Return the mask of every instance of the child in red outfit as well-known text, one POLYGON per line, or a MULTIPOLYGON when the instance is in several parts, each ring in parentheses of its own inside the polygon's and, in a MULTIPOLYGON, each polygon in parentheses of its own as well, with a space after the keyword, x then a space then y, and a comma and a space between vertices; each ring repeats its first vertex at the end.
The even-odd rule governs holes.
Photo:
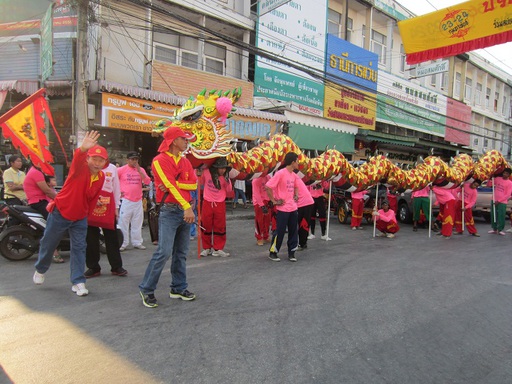
POLYGON ((226 194, 232 192, 233 188, 230 179, 225 176, 229 173, 226 158, 218 158, 210 169, 205 169, 201 176, 201 182, 204 186, 202 210, 201 222, 202 226, 202 242, 203 250, 200 255, 203 257, 207 256, 224 257, 230 256, 230 254, 223 251, 226 241, 226 207, 225 202, 226 198, 226 194))
POLYGON ((383 201, 381 205, 382 209, 373 212, 373 216, 376 223, 376 228, 382 233, 377 236, 384 237, 393 238, 400 228, 397 223, 395 212, 391 210, 387 201, 383 201))

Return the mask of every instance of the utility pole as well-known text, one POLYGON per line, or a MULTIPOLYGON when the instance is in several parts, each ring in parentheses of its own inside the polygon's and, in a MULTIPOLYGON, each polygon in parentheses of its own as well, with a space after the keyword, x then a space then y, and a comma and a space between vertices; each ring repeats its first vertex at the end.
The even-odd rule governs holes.
POLYGON ((78 17, 77 28, 77 41, 75 67, 76 74, 75 101, 73 108, 74 110, 74 121, 73 134, 75 138, 74 146, 82 142, 88 127, 87 105, 88 103, 88 63, 87 59, 88 43, 87 37, 88 7, 88 0, 76 0, 78 17))

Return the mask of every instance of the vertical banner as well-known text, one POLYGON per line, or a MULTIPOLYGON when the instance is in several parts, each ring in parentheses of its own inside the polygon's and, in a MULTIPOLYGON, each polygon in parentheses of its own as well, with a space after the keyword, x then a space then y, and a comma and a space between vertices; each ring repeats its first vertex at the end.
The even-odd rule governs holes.
MULTIPOLYGON (((274 54, 292 62, 299 63, 322 72, 324 67, 327 8, 327 0, 295 0, 282 5, 259 17, 257 27, 256 44, 258 48, 274 54)), ((270 59, 257 56, 255 71, 255 87, 254 96, 263 98, 267 100, 277 100, 292 103, 292 109, 303 113, 307 113, 319 116, 323 116, 324 85, 298 69, 290 67, 270 59)), ((260 8, 266 2, 258 2, 260 8)))

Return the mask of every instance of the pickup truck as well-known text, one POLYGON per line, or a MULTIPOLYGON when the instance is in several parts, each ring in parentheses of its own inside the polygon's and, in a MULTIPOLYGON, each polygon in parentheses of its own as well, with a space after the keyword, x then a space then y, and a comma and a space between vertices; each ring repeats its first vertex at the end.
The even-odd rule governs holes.
MULTIPOLYGON (((490 222, 490 214, 492 195, 492 187, 487 187, 485 181, 478 189, 478 194, 476 203, 473 209, 473 213, 474 217, 481 217, 488 222, 490 222)), ((407 223, 411 223, 412 219, 413 209, 411 196, 411 192, 406 192, 398 196, 398 207, 397 218, 400 222, 407 223)), ((509 201, 507 207, 507 214, 509 215, 512 211, 512 201, 509 201)), ((433 212, 436 216, 439 209, 437 205, 433 205, 433 212)))

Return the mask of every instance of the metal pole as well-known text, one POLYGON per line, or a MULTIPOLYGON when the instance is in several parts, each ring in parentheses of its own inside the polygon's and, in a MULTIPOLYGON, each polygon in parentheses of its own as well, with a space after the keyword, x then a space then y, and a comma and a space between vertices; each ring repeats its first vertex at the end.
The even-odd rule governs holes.
POLYGON ((330 180, 329 183, 329 193, 328 198, 327 217, 326 235, 326 239, 324 240, 328 241, 332 239, 329 236, 330 218, 331 197, 332 195, 332 180, 330 180))
POLYGON ((462 183, 461 190, 461 201, 462 205, 461 210, 462 208, 462 232, 464 232, 465 228, 465 220, 464 197, 464 183, 462 183))
MULTIPOLYGON (((378 206, 378 198, 379 184, 377 184, 376 187, 375 201, 374 210, 376 213, 378 206)), ((372 214, 373 220, 373 237, 376 237, 376 219, 372 214)))
POLYGON ((492 200, 493 218, 493 229, 497 228, 496 214, 495 195, 495 179, 496 178, 492 177, 492 200))
POLYGON ((433 191, 431 187, 429 194, 429 214, 430 220, 429 231, 428 233, 430 239, 431 237, 432 226, 434 222, 432 215, 432 209, 433 191))

